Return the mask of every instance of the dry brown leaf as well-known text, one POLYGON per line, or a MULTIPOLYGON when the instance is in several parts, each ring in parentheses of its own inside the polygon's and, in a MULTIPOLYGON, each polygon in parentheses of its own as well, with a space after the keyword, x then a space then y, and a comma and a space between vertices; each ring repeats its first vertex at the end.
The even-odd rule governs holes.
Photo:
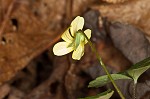
POLYGON ((3 45, 1 43, 0 48, 0 83, 2 83, 10 79, 16 74, 18 70, 20 70, 26 66, 30 61, 32 59, 36 56, 40 54, 43 50, 47 49, 47 47, 51 44, 52 44, 54 37, 49 33, 46 34, 38 33, 35 35, 29 35, 23 34, 23 33, 19 35, 15 33, 10 33, 5 35, 5 39, 9 42, 3 45))
MULTIPOLYGON (((33 8, 31 8, 35 6, 34 2, 33 5, 24 4, 16 3, 19 5, 15 5, 15 7, 10 17, 10 19, 8 23, 7 22, 7 27, 3 30, 5 30, 3 34, 2 40, 0 43, 0 84, 9 80, 20 70, 26 66, 33 58, 41 53, 54 43, 53 41, 57 34, 55 31, 51 31, 55 29, 54 27, 56 26, 59 31, 62 31, 59 29, 61 25, 57 23, 58 24, 54 24, 56 20, 56 22, 60 21, 61 17, 60 19, 57 17, 53 17, 49 11, 48 15, 46 12, 41 15, 39 12, 37 16, 33 10, 33 8)), ((7 10, 7 8, 8 7, 4 6, 3 10, 7 10)), ((62 14, 63 13, 60 13, 60 17, 62 14)), ((30 4, 32 4, 31 2, 30 0, 30 4)), ((47 3, 50 4, 52 3, 47 3)), ((43 9, 45 8, 40 8, 43 9)))
POLYGON ((114 21, 118 21, 134 25, 138 27, 143 30, 150 39, 150 16, 149 18, 150 14, 150 5, 149 7, 150 3, 149 0, 132 0, 130 1, 129 1, 125 3, 121 4, 117 4, 105 5, 93 6, 93 9, 95 9, 99 10, 102 16, 104 17, 108 17, 109 20, 114 21))
POLYGON ((86 11, 89 6, 90 8, 90 5, 96 0, 73 0, 73 11, 72 12, 73 16, 76 16, 81 14, 85 11, 86 11))
POLYGON ((122 3, 126 1, 129 1, 127 0, 102 0, 105 1, 108 3, 114 3, 114 4, 118 3, 122 3))
POLYGON ((117 22, 110 25, 110 37, 111 37, 114 44, 129 60, 135 64, 136 63, 148 57, 150 57, 150 44, 146 38, 145 37, 143 32, 138 29, 133 26, 129 25, 125 25, 120 23, 118 23, 117 22))
POLYGON ((25 95, 25 93, 20 90, 16 89, 18 88, 11 87, 11 90, 8 96, 8 99, 22 99, 25 95))
POLYGON ((53 63, 55 68, 54 69, 52 72, 52 75, 45 81, 40 85, 34 89, 23 98, 24 99, 47 99, 46 97, 53 99, 66 99, 67 96, 64 95, 65 90, 61 88, 65 88, 63 87, 62 87, 64 83, 63 82, 64 78, 69 67, 69 62, 66 62, 68 58, 66 57, 68 56, 64 56, 62 57, 55 57, 54 59, 54 63, 53 63))
POLYGON ((8 84, 3 84, 5 85, 0 86, 0 99, 2 99, 7 96, 10 91, 11 88, 10 87, 8 84))

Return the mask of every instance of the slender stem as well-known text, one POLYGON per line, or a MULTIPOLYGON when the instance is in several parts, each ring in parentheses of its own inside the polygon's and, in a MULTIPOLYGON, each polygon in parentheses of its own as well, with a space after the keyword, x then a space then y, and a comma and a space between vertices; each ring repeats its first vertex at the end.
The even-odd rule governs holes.
POLYGON ((110 74, 107 69, 101 58, 96 49, 93 45, 92 43, 85 34, 85 33, 82 32, 82 33, 87 40, 92 49, 92 50, 96 55, 96 56, 100 63, 102 67, 108 76, 108 77, 112 83, 119 95, 120 95, 121 99, 125 99, 125 98, 120 90, 117 86, 110 74))
POLYGON ((133 83, 133 99, 136 99, 136 83, 133 83))

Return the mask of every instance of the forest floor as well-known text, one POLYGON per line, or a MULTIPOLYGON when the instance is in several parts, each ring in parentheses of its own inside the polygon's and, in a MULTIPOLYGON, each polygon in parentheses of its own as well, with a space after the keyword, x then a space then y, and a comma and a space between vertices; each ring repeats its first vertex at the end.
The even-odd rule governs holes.
MULTIPOLYGON (((101 75, 105 74, 103 70, 99 65, 98 61, 92 51, 88 43, 85 47, 85 52, 80 61, 76 61, 71 58, 71 54, 59 57, 53 54, 52 49, 54 44, 61 40, 61 35, 67 28, 73 19, 77 16, 83 16, 85 20, 84 28, 88 28, 92 30, 92 35, 91 39, 98 51, 102 59, 109 69, 110 73, 114 73, 123 71, 127 69, 132 65, 150 56, 150 4, 149 0, 0 0, 0 99, 74 99, 94 95, 110 88, 115 90, 111 84, 107 84, 105 87, 95 88, 88 88, 89 82, 101 75)), ((136 91, 137 99, 150 99, 150 72, 148 69, 140 78, 138 82, 136 91)), ((115 81, 127 99, 132 99, 132 83, 128 80, 115 81)), ((113 99, 120 99, 116 91, 112 98, 113 99)))

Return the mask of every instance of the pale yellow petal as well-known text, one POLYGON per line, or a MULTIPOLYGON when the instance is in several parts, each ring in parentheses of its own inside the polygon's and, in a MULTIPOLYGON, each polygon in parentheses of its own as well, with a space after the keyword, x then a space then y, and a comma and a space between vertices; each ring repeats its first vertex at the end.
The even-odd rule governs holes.
MULTIPOLYGON (((88 29, 84 31, 85 34, 88 38, 89 40, 91 37, 91 31, 92 30, 88 29)), ((85 38, 85 44, 88 42, 85 38)))
POLYGON ((58 43, 54 45, 53 50, 54 55, 60 56, 70 53, 72 50, 73 52, 73 47, 68 47, 69 43, 65 42, 58 42, 58 43))
POLYGON ((80 28, 82 31, 84 24, 84 18, 79 16, 78 16, 72 21, 70 29, 73 36, 74 36, 74 33, 78 31, 80 28))
POLYGON ((73 51, 72 58, 76 60, 80 60, 81 58, 84 54, 84 43, 81 43, 75 51, 73 51))
POLYGON ((69 43, 71 43, 73 40, 73 38, 69 32, 69 28, 62 34, 61 38, 65 41, 69 43))

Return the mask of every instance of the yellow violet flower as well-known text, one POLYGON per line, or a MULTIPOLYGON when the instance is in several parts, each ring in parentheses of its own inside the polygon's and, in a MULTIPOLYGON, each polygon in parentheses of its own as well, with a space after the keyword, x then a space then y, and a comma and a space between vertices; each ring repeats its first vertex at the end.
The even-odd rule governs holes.
MULTIPOLYGON (((72 58, 76 60, 80 60, 81 58, 84 54, 84 45, 88 42, 82 33, 83 33, 82 28, 83 30, 84 22, 84 18, 79 16, 77 16, 71 23, 70 27, 63 33, 61 37, 64 41, 60 42, 58 42, 58 43, 54 45, 53 50, 54 54, 58 56, 61 56, 69 53, 73 51, 72 58)), ((91 31, 92 30, 88 29, 84 31, 85 34, 88 38, 89 40, 91 36, 91 31)))

